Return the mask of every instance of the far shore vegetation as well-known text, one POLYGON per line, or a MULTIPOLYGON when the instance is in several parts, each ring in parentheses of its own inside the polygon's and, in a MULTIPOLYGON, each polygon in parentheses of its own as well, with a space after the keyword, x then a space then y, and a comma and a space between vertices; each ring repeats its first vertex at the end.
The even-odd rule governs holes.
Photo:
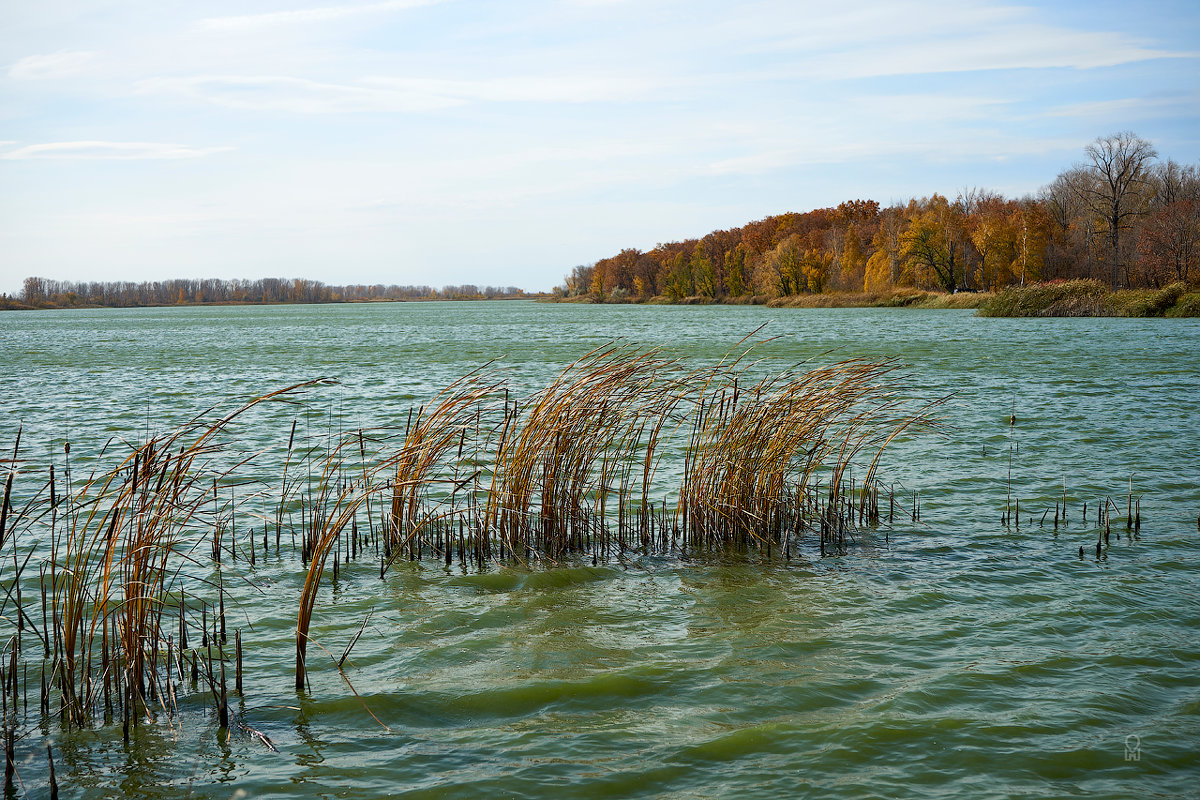
POLYGON ((985 316, 1200 316, 1200 165, 1161 160, 1153 144, 1128 131, 1098 138, 1084 149, 1085 160, 1064 171, 1035 195, 1012 199, 985 189, 963 190, 953 201, 939 194, 885 207, 872 200, 852 200, 831 208, 772 216, 695 239, 658 245, 646 252, 632 247, 589 265, 576 266, 551 294, 529 294, 515 287, 332 285, 306 279, 174 280, 146 282, 65 282, 36 277, 26 278, 20 297, 0 296, 0 309, 501 299, 539 299, 580 303, 761 304, 784 308, 853 307, 976 308, 985 316))
POLYGON ((1074 301, 1051 300, 1041 310, 1046 313, 1095 313, 1113 315, 1195 314, 1194 294, 1200 289, 1200 166, 1160 159, 1153 144, 1128 131, 1098 138, 1084 149, 1085 160, 1065 170, 1035 195, 1013 199, 985 189, 966 189, 952 200, 939 194, 886 207, 873 200, 852 200, 831 208, 772 216, 733 229, 714 231, 701 238, 658 245, 646 252, 631 247, 594 263, 575 267, 555 293, 558 300, 581 302, 762 303, 783 307, 886 306, 957 308, 984 307, 989 314, 1024 313, 1042 297, 1072 296, 1074 301))
POLYGON ((71 282, 31 277, 25 279, 20 297, 0 296, 0 309, 134 307, 176 306, 183 305, 298 304, 422 301, 439 300, 490 300, 535 297, 516 287, 475 286, 471 284, 433 288, 428 286, 364 285, 330 286, 315 280, 272 278, 250 280, 192 279, 134 282, 71 282))

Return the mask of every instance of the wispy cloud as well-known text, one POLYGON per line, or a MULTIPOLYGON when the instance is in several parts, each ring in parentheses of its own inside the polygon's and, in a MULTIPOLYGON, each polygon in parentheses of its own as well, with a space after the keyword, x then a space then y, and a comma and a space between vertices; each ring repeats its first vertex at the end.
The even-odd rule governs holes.
POLYGON ((1041 26, 1028 25, 961 36, 954 40, 918 41, 830 55, 812 69, 813 74, 829 77, 857 78, 990 71, 1068 68, 1086 70, 1164 58, 1194 58, 1198 54, 1143 47, 1120 34, 1069 31, 1041 26))
POLYGON ((34 55, 23 58, 13 64, 8 71, 9 77, 16 79, 45 79, 72 76, 85 72, 97 54, 90 51, 61 51, 57 53, 34 55))
POLYGON ((417 87, 368 86, 322 82, 282 76, 199 76, 178 78, 169 77, 148 79, 136 83, 138 92, 172 94, 201 100, 234 109, 266 110, 310 114, 361 112, 425 112, 453 106, 462 101, 421 90, 417 87))
POLYGON ((672 82, 637 73, 603 73, 551 75, 521 75, 473 80, 421 79, 394 77, 375 77, 366 79, 366 83, 416 95, 442 98, 448 101, 555 103, 616 102, 646 100, 666 89, 672 82))
POLYGON ((214 147, 204 148, 175 144, 140 142, 73 141, 36 144, 23 147, 1 154, 0 158, 11 160, 52 159, 125 160, 160 159, 180 159, 201 157, 233 149, 228 147, 214 147))
POLYGON ((1068 104, 1046 112, 1047 117, 1067 117, 1109 119, 1116 117, 1128 119, 1142 119, 1150 117, 1173 116, 1200 108, 1200 94, 1163 97, 1137 98, 1124 98, 1099 101, 1068 104))
POLYGON ((345 18, 433 5, 445 0, 384 0, 380 2, 329 6, 264 13, 207 18, 200 20, 196 25, 199 29, 217 31, 246 31, 283 25, 299 25, 329 22, 345 18))
POLYGON ((1033 9, 966 0, 906 2, 899 0, 868 0, 812 15, 787 13, 777 4, 766 2, 707 33, 722 38, 736 54, 769 54, 792 57, 800 75, 827 79, 860 78, 1020 69, 1074 68, 1091 69, 1159 59, 1199 57, 1200 53, 1156 47, 1125 32, 1087 30, 1085 24, 1072 29, 1046 23, 1033 9))

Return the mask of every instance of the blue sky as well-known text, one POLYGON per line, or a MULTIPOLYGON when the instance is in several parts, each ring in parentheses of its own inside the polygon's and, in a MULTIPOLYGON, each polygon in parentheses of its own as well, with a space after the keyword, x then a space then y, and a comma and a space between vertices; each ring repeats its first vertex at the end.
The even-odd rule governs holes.
POLYGON ((489 284, 548 290, 571 268, 633 246, 643 249, 772 215, 867 197, 884 203, 978 186, 1016 196, 1034 192, 1075 161, 1092 138, 1127 129, 1153 141, 1162 156, 1200 163, 1200 6, 1193 1, 1140 3, 848 2, 657 0, 427 0, 218 2, 43 0, 5 3, 0 13, 0 291, 15 292, 28 274, 68 280, 140 280, 179 277, 306 277, 332 283, 489 284))

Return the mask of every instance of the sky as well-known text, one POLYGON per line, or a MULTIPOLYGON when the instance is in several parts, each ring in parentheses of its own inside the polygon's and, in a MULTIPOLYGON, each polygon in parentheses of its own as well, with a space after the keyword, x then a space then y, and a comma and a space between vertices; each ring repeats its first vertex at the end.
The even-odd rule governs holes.
POLYGON ((1017 197, 1034 192, 1083 157, 1083 147, 1098 136, 1131 129, 1180 163, 1200 163, 1200 5, 1194 1, 1004 3, 987 0, 845 2, 664 0, 205 0, 0 0, 0 292, 17 293, 27 275, 66 280, 303 277, 331 284, 494 285, 548 291, 571 269, 631 247, 646 249, 789 211, 805 211, 863 197, 887 203, 978 187, 1017 197))

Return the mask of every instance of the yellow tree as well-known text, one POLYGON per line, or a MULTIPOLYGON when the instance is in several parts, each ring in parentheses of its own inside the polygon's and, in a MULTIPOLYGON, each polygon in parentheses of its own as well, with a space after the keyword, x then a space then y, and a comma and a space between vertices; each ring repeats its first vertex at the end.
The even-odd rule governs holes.
POLYGON ((690 260, 690 267, 693 285, 697 295, 711 298, 715 297, 717 288, 716 283, 716 276, 712 261, 702 242, 697 242, 690 260))
POLYGON ((796 234, 791 234, 765 255, 764 264, 772 275, 777 293, 782 296, 797 294, 802 291, 806 283, 803 268, 804 254, 801 237, 796 234))
POLYGON ((854 222, 850 222, 846 229, 840 263, 840 286, 848 288, 861 286, 864 280, 866 259, 863 254, 861 242, 854 222))
POLYGON ((807 290, 814 293, 822 293, 828 281, 831 266, 833 262, 833 253, 816 249, 805 250, 800 266, 801 272, 804 278, 807 290))
POLYGON ((965 235, 963 214, 956 205, 951 205, 943 196, 936 194, 924 202, 913 204, 909 227, 901 236, 901 259, 908 264, 922 281, 935 283, 944 290, 952 293, 957 289, 963 276, 964 252, 963 242, 965 235))
POLYGON ((667 272, 664 289, 667 296, 674 300, 680 300, 692 294, 693 285, 690 264, 683 252, 678 252, 667 261, 667 272))
POLYGON ((1014 281, 1011 267, 1016 257, 1016 237, 1014 231, 1014 204, 998 198, 988 198, 979 204, 969 221, 970 239, 981 257, 976 276, 977 283, 985 289, 993 291, 1014 281))
POLYGON ((746 249, 743 243, 738 243, 734 249, 725 252, 724 257, 727 289, 729 294, 736 297, 746 294, 748 290, 748 285, 746 273, 746 249))
POLYGON ((902 283, 901 238, 906 219, 903 208, 891 207, 880 213, 880 224, 871 241, 873 250, 866 263, 863 286, 864 291, 872 292, 885 291, 902 283))

